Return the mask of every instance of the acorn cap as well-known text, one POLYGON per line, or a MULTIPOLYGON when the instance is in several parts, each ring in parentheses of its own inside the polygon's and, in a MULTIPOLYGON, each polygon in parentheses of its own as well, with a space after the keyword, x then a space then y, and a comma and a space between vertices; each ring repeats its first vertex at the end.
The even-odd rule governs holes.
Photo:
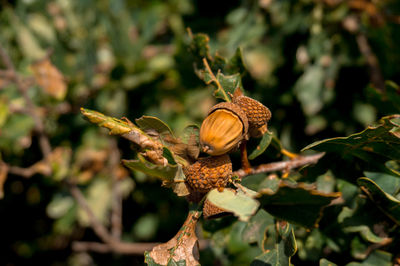
POLYGON ((239 106, 228 102, 223 102, 212 107, 209 112, 208 116, 204 119, 200 129, 200 142, 204 152, 214 156, 226 153, 238 146, 239 143, 247 136, 248 126, 248 121, 246 116, 239 106))
POLYGON ((203 158, 199 158, 196 162, 182 169, 185 175, 187 184, 193 189, 193 191, 204 193, 209 191, 214 188, 222 189, 226 186, 232 174, 232 164, 229 155, 225 154, 220 156, 212 156, 203 158))
POLYGON ((243 96, 238 96, 233 98, 233 103, 238 105, 246 115, 248 120, 249 126, 249 135, 252 137, 260 137, 268 131, 267 124, 271 117, 271 113, 269 109, 260 102, 249 97, 243 96))

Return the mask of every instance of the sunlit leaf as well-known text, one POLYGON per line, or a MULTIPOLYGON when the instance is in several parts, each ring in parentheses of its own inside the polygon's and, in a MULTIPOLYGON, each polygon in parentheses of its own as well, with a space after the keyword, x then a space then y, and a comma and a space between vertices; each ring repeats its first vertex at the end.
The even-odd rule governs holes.
POLYGON ((133 130, 135 126, 119 119, 113 118, 105 115, 99 112, 87 109, 81 108, 82 113, 89 121, 102 127, 104 127, 110 130, 110 134, 116 135, 120 135, 128 133, 133 130))
POLYGON ((219 193, 217 189, 213 189, 208 193, 207 198, 212 204, 225 210, 231 212, 236 216, 238 216, 240 221, 248 221, 250 218, 256 211, 259 205, 257 201, 252 198, 253 195, 250 195, 239 190, 236 194, 234 191, 227 189, 223 189, 225 190, 219 193))

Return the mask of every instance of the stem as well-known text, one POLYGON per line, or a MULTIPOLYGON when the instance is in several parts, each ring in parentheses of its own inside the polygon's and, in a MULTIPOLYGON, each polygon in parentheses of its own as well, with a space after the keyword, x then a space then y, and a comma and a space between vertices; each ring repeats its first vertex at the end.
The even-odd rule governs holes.
POLYGON ((250 173, 251 169, 251 166, 248 159, 247 152, 247 147, 246 145, 247 141, 245 140, 244 139, 240 145, 241 157, 242 168, 246 173, 250 173))
POLYGON ((229 97, 228 96, 220 83, 212 71, 210 67, 206 58, 203 58, 203 63, 208 73, 209 73, 211 77, 213 82, 217 85, 218 89, 222 92, 224 99, 228 102, 230 102, 231 101, 229 97))

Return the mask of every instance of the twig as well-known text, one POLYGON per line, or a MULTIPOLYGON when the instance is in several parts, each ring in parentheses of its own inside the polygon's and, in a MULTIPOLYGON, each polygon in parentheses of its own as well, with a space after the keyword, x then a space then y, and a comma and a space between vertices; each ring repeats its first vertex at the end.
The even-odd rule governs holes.
POLYGON ((286 161, 276 162, 266 164, 262 164, 258 166, 251 168, 247 171, 240 169, 232 173, 240 178, 243 178, 249 175, 252 175, 262 173, 272 172, 284 170, 286 171, 306 165, 313 164, 317 163, 320 158, 325 154, 323 153, 318 153, 318 154, 306 156, 298 156, 291 160, 286 161))
POLYGON ((95 232, 103 242, 113 244, 115 241, 111 236, 107 230, 96 217, 91 209, 88 204, 85 198, 79 188, 74 184, 70 182, 67 182, 70 192, 77 202, 80 207, 82 207, 88 216, 91 226, 95 232))
POLYGON ((99 253, 106 253, 113 252, 121 254, 143 255, 144 251, 149 251, 155 246, 160 243, 131 243, 115 242, 113 245, 96 242, 79 242, 77 241, 72 243, 72 249, 77 252, 82 252, 91 251, 99 253))
POLYGON ((46 158, 51 152, 51 147, 50 142, 45 132, 44 124, 41 118, 37 115, 36 111, 36 107, 27 92, 29 88, 24 83, 20 76, 17 73, 14 65, 4 48, 0 44, 0 56, 3 62, 7 69, 6 70, 8 73, 9 77, 16 85, 18 90, 24 99, 25 101, 28 113, 33 119, 35 124, 34 128, 38 135, 39 139, 39 144, 44 157, 46 158))
POLYGON ((47 161, 46 160, 42 160, 38 162, 37 162, 30 166, 25 168, 23 167, 16 166, 12 166, 8 165, 8 172, 11 174, 20 176, 25 178, 29 178, 36 174, 42 174, 46 176, 48 176, 52 173, 51 167, 47 161))
POLYGON ((230 102, 230 98, 228 96, 220 83, 212 71, 210 67, 206 58, 203 58, 203 63, 207 71, 210 75, 213 82, 217 85, 218 89, 222 92, 223 95, 225 100, 228 102, 230 102))
POLYGON ((363 33, 359 33, 356 37, 357 42, 359 49, 361 53, 365 58, 370 69, 371 75, 371 81, 375 88, 382 92, 385 90, 385 84, 379 64, 377 57, 373 52, 368 42, 368 40, 365 34, 363 33))
POLYGON ((111 234, 114 238, 118 240, 121 238, 122 230, 122 198, 120 186, 120 182, 116 173, 116 169, 120 162, 120 153, 118 149, 117 144, 115 139, 112 140, 111 149, 112 149, 110 154, 109 163, 110 174, 112 179, 111 198, 112 202, 111 203, 111 234))

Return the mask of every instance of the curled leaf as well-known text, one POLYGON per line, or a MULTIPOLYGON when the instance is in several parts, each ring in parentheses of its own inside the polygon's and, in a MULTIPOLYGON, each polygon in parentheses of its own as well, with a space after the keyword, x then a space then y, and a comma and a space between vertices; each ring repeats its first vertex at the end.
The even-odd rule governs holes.
POLYGON ((375 182, 368 178, 362 177, 357 180, 357 182, 360 187, 377 206, 381 211, 397 224, 400 225, 400 201, 391 195, 383 191, 375 182))

